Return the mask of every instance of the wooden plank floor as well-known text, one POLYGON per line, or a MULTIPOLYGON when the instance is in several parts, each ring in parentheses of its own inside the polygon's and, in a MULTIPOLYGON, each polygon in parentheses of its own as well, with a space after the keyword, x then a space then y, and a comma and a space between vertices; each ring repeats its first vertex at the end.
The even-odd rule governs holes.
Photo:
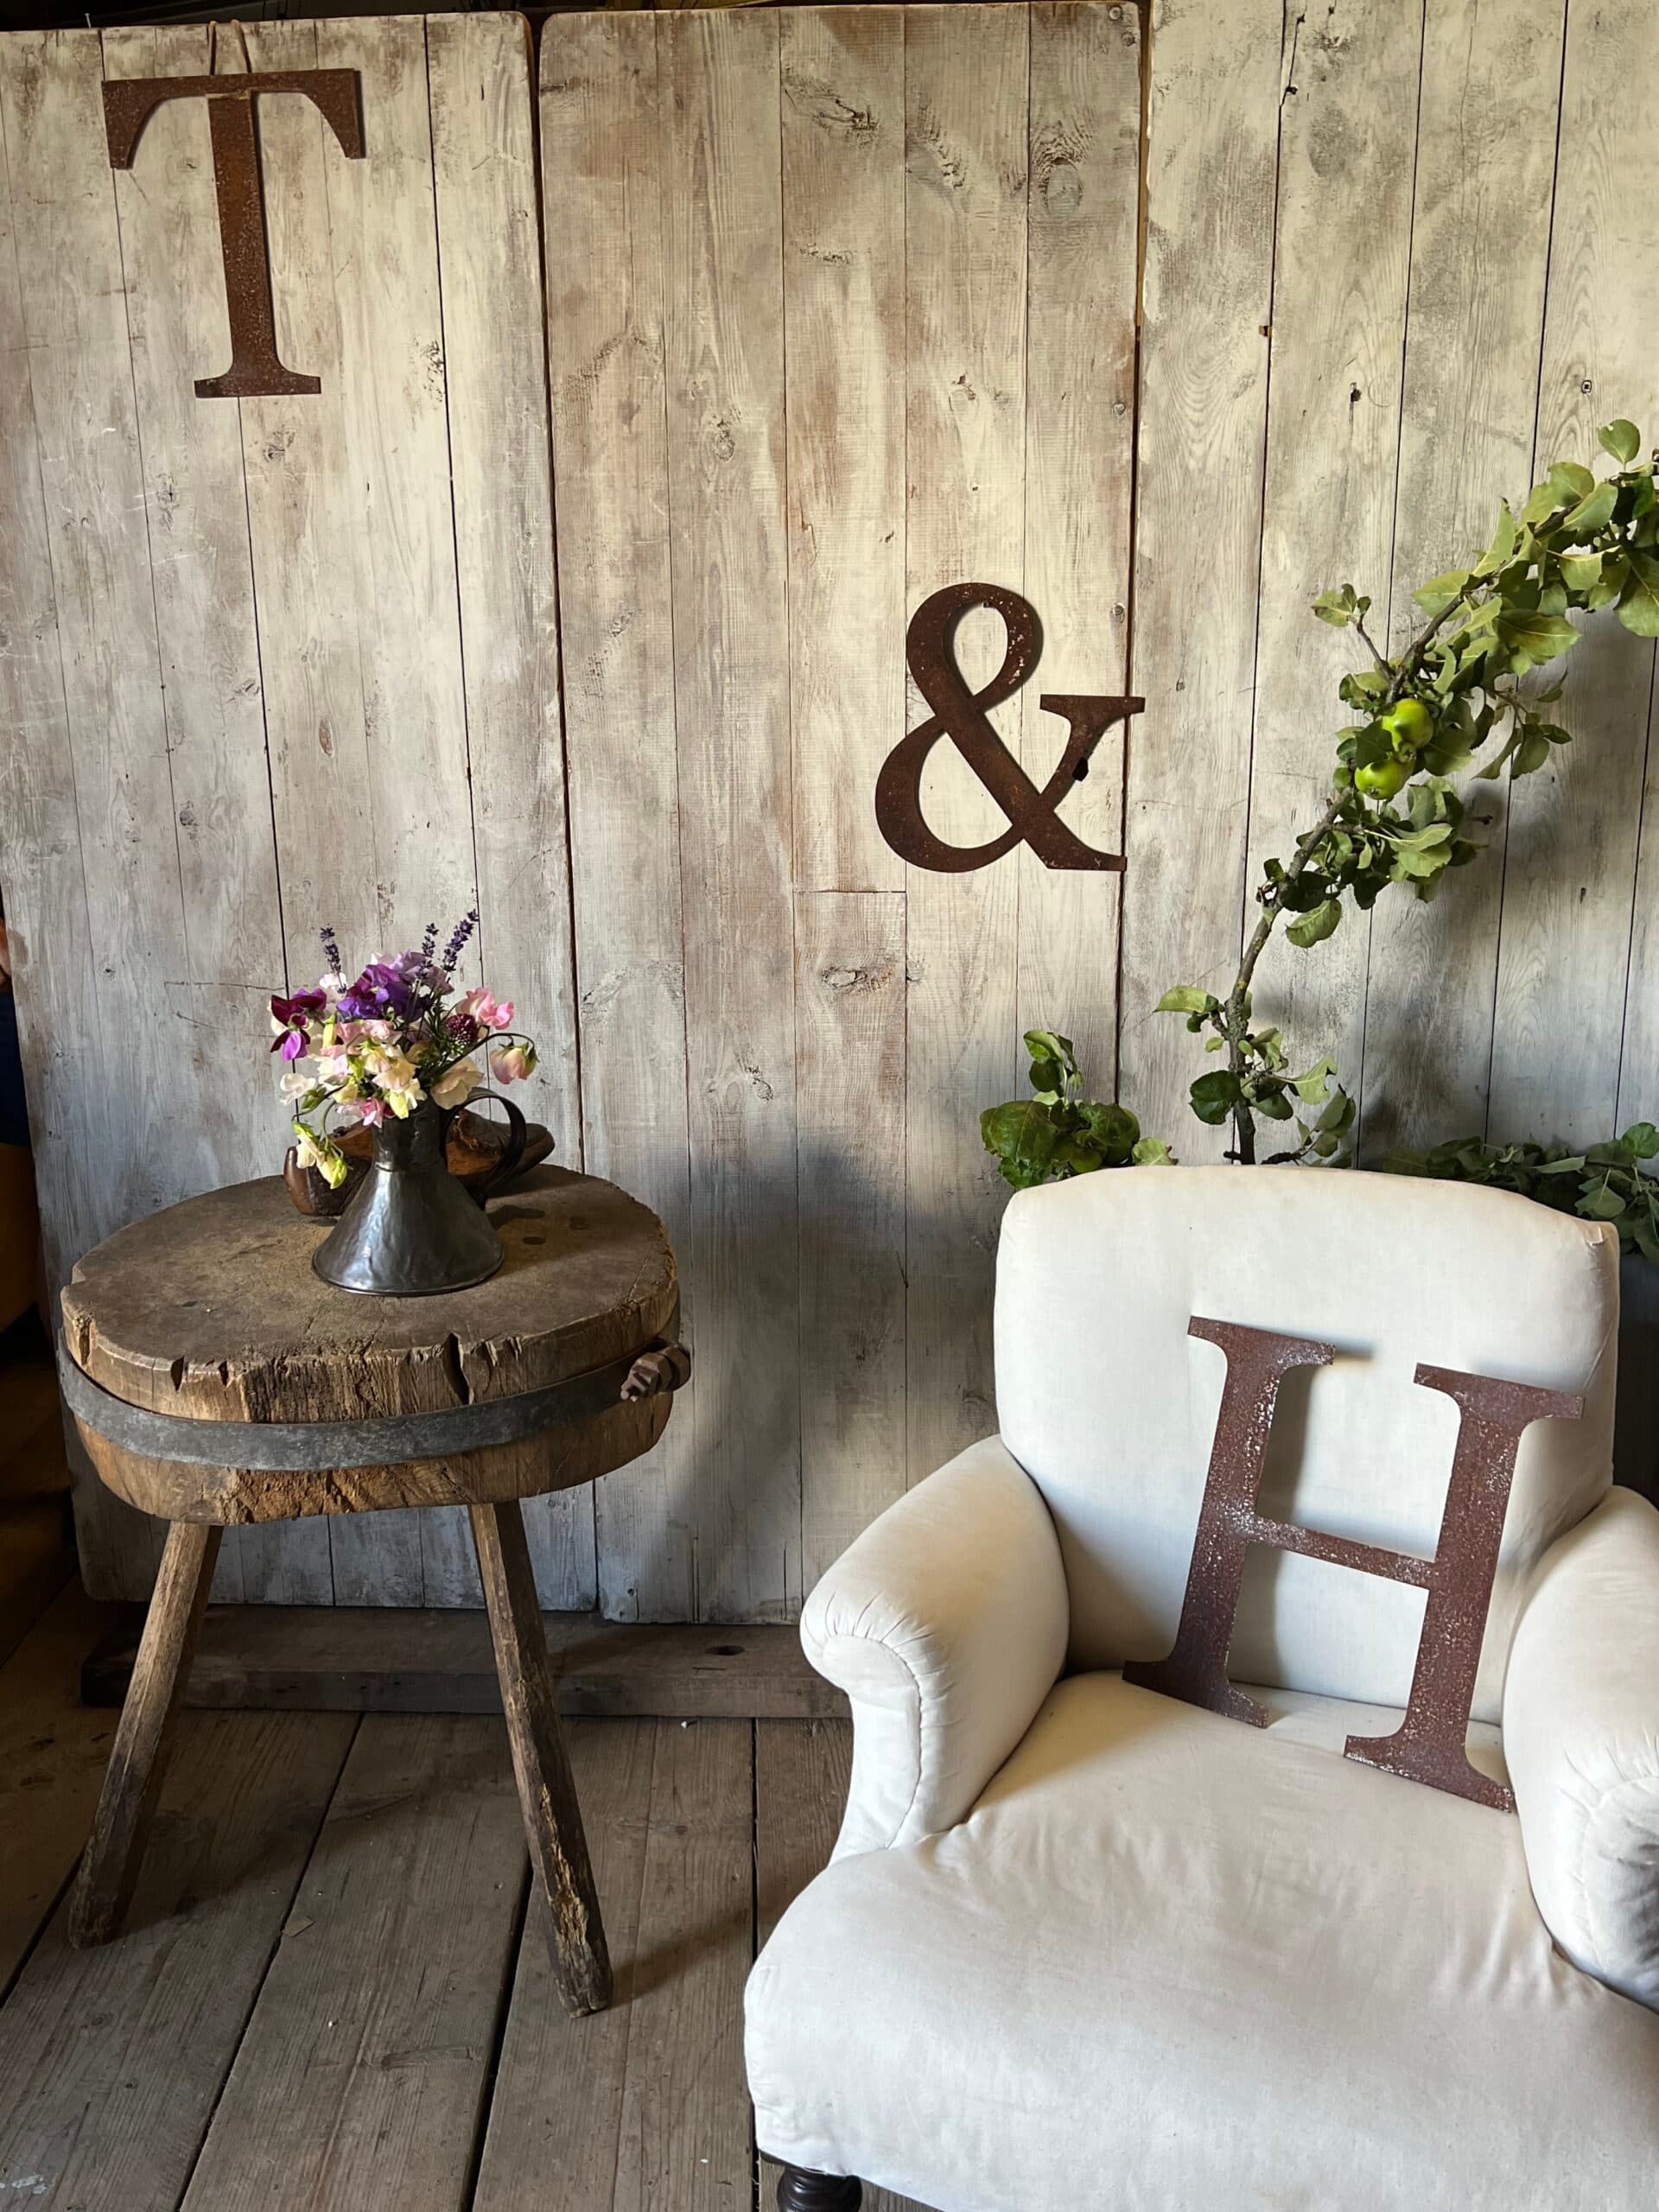
MULTIPOLYGON (((750 1961, 786 1903, 828 1857, 847 1783, 849 1730, 841 1720, 582 1719, 568 1724, 616 1970, 616 2001, 606 2015, 570 2022, 550 1987, 540 1901, 531 1897, 504 1728, 490 1716, 187 1712, 127 1935, 101 1952, 76 1954, 65 1942, 63 1897, 89 1821, 115 1715, 78 1704, 77 1678, 99 1621, 73 1585, 60 1594, 0 1669, 0 2201, 61 2212, 770 2212, 776 2169, 757 2163, 741 2063, 741 1996, 750 1961)), ((899 2200, 870 2190, 868 2212, 913 2212, 899 2200)))

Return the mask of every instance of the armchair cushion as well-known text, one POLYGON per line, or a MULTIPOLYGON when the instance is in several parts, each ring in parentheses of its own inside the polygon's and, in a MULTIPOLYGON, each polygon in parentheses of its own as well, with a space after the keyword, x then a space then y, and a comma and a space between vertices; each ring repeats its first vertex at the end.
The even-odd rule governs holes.
POLYGON ((1537 1906, 1563 1950, 1585 1970, 1651 2006, 1659 2007, 1659 1510, 1629 1490, 1613 1489, 1599 1509, 1548 1553, 1514 1637, 1504 1698, 1505 1739, 1537 1906))
MULTIPOLYGON (((997 1404, 1003 1440, 1043 1492, 1059 1533, 1070 1592, 1072 1671, 1163 1657, 1174 1643, 1226 1367, 1221 1350, 1186 1333, 1192 1313, 1309 1337, 1338 1347, 1332 1366, 1296 1374, 1282 1388, 1262 1491, 1267 1510, 1333 1534, 1425 1556, 1434 1554, 1459 1421, 1450 1400, 1412 1381, 1419 1361, 1584 1394, 1583 1419, 1534 1424, 1519 1448, 1475 1701, 1476 1717, 1496 1724, 1516 1606, 1539 1557, 1604 1497, 1610 1481, 1618 1285, 1618 1240, 1609 1226, 1557 1213, 1512 1192, 1357 1171, 1320 1176, 1299 1168, 1196 1166, 1163 1172, 1086 1175, 1015 1195, 1003 1217, 995 1312, 997 1404)), ((1423 1611, 1420 1592, 1312 1559, 1258 1549, 1247 1567, 1232 1654, 1238 1678, 1397 1707, 1408 1698, 1423 1611)))
POLYGON ((1060 1683, 965 1822, 944 1835, 832 1865, 788 1910, 754 1971, 747 1999, 747 2058, 760 2147, 807 2170, 849 2173, 950 2212, 1070 2212, 1109 2202, 1131 2212, 1264 2212, 1268 2206, 1363 2212, 1648 2212, 1659 2154, 1659 2017, 1585 1977, 1554 1948, 1529 1893, 1519 1824, 1511 1817, 1341 1759, 1346 1732, 1386 1732, 1386 1710, 1257 1690, 1276 1718, 1264 1734, 1098 1674, 1060 1683))
POLYGON ((812 1665, 849 1694, 855 1719, 850 1795, 836 1856, 911 1841, 959 1821, 1022 1736, 1059 1672, 1067 1638, 1067 1599, 1058 1541, 1040 1493, 996 1438, 976 1444, 912 1490, 864 1532, 817 1585, 803 1611, 802 1640, 812 1665))

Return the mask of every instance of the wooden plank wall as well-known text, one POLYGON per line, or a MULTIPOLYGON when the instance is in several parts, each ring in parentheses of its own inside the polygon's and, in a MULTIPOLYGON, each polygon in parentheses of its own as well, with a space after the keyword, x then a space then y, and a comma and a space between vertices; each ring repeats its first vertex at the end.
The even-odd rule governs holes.
MULTIPOLYGON (((284 1141, 265 1058, 265 995, 315 975, 321 922, 363 954, 480 904, 482 973, 516 999, 547 1049, 536 1103, 567 1160, 580 1156, 529 35, 516 16, 258 24, 213 41, 207 28, 13 35, 0 44, 0 130, 5 181, 0 281, 6 449, 0 569, 8 648, 0 656, 0 875, 13 934, 53 1275, 120 1223, 217 1182, 270 1170, 284 1141), (323 380, 319 397, 199 402, 193 379, 223 369, 229 351, 205 104, 170 103, 151 119, 131 173, 111 174, 103 138, 103 79, 201 72, 347 66, 361 71, 369 159, 346 162, 315 110, 295 98, 262 102, 261 137, 281 350, 323 380)), ((232 1532, 219 1592, 289 1603, 476 1603, 477 1580, 458 1521, 394 1515, 232 1532)), ((83 1567, 99 1593, 137 1594, 149 1580, 154 1533, 88 1483, 77 1495, 83 1567)), ((544 1599, 558 1605, 591 1603, 595 1577, 590 1500, 541 1502, 532 1521, 544 1599)))
MULTIPOLYGON (((298 103, 268 102, 262 126, 283 344, 325 379, 321 400, 195 403, 189 378, 222 364, 225 340, 200 109, 157 118, 132 177, 109 178, 96 111, 99 75, 207 66, 201 30, 15 36, 0 48, 0 874, 22 945, 25 1027, 56 1266, 120 1218, 271 1159, 281 1132, 253 1075, 261 988, 308 967, 316 919, 366 938, 480 897, 484 964, 553 1046, 538 1103, 567 1159, 620 1179, 659 1207, 680 1254, 698 1372, 656 1454, 537 1521, 543 1595, 639 1618, 779 1618, 885 1503, 994 1421, 988 1300, 1002 1193, 976 1144, 976 1114, 1021 1081, 1020 1028, 1051 1022, 1187 1160, 1221 1148, 1185 1111, 1192 1040, 1151 1007, 1167 983, 1230 979, 1256 870, 1312 810, 1351 641, 1308 619, 1313 592, 1351 578, 1400 634, 1414 585, 1486 531, 1497 500, 1619 412, 1658 429, 1659 56, 1644 0, 1037 0, 1036 5, 814 8, 552 17, 540 52, 541 272, 531 67, 516 17, 250 26, 248 63, 362 67, 371 160, 346 164, 298 103), (1137 690, 1147 712, 1102 748, 1066 818, 1129 861, 1123 877, 1048 874, 1027 852, 966 877, 908 871, 875 833, 869 794, 881 758, 926 707, 904 676, 905 623, 928 592, 969 576, 1026 591, 1046 630, 1039 675, 1000 726, 1039 779, 1062 736, 1039 691, 1137 690)), ((1572 664, 1573 749, 1516 794, 1479 785, 1492 851, 1427 907, 1391 898, 1311 956, 1275 946, 1257 1001, 1361 1089, 1363 1154, 1474 1128, 1587 1139, 1659 1109, 1659 919, 1648 791, 1654 652, 1604 620, 1572 664)), ((475 1603, 457 1532, 387 1517, 227 1545, 227 1588, 250 1598, 475 1603)), ((1001 820, 948 745, 924 785, 930 820, 965 843, 1001 820)), ((149 1539, 83 1500, 83 1547, 100 1588, 143 1586, 149 1539)), ((1000 660, 998 626, 975 617, 961 643, 976 683, 1000 660)))

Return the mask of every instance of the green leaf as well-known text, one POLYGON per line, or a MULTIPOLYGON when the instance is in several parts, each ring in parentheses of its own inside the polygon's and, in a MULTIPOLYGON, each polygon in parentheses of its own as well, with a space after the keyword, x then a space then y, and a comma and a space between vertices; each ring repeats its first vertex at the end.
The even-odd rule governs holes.
POLYGON ((1500 618, 1497 626, 1499 637, 1515 658, 1526 665, 1540 665, 1571 650, 1578 641, 1580 632, 1560 614, 1522 613, 1500 618))
POLYGON ((1635 1124, 1625 1131, 1620 1141, 1624 1149, 1640 1160, 1659 1155, 1659 1128, 1648 1121, 1635 1124))
POLYGON ((1640 434, 1637 427, 1626 418, 1617 418, 1612 422, 1599 429, 1597 435, 1600 445, 1624 466, 1627 467, 1634 461, 1640 449, 1640 434))
POLYGON ((1200 1077, 1192 1084, 1190 1093, 1192 1109, 1198 1118, 1207 1125, 1215 1126, 1225 1120, 1242 1094, 1237 1077, 1230 1071, 1217 1070, 1200 1077))
POLYGON ((1305 1103, 1321 1103, 1328 1096, 1329 1079, 1335 1072, 1336 1062, 1328 1057, 1322 1059, 1294 1081, 1293 1087, 1305 1103))
POLYGON ((1318 619, 1337 627, 1347 627, 1352 619, 1357 604, 1351 584, 1338 588, 1329 589, 1319 594, 1312 603, 1312 610, 1318 619))
POLYGON ((1570 591, 1581 594, 1589 592, 1598 583, 1601 573, 1603 555, 1593 551, 1587 553, 1565 553, 1560 560, 1563 580, 1570 591))
POLYGON ((1287 926, 1287 935, 1292 943, 1304 950, 1328 938, 1335 931, 1341 920, 1341 908, 1338 899, 1326 898, 1309 912, 1300 916, 1287 926))
POLYGON ((1131 1163, 1135 1166, 1169 1166, 1176 1164, 1175 1158, 1166 1141, 1155 1138, 1143 1138, 1135 1146, 1131 1163))
POLYGON ((1255 1111, 1268 1119, 1280 1122, 1292 1119, 1293 1109, 1282 1090, 1274 1088, 1250 1094, 1250 1101, 1255 1111))
MULTIPOLYGON (((1511 557, 1515 550, 1518 534, 1516 522, 1506 500, 1500 503, 1500 512, 1491 543, 1478 565, 1478 574, 1488 575, 1503 567, 1511 557)), ((1423 588, 1431 589, 1446 580, 1438 577, 1423 588)))
POLYGON ((1198 987, 1181 986, 1166 990, 1158 1002, 1155 1010, 1201 1014, 1219 1009, 1220 1002, 1213 995, 1198 987))
POLYGON ((1630 573, 1618 605, 1618 620, 1627 629, 1638 635, 1649 638, 1659 637, 1659 559, 1648 553, 1634 550, 1629 556, 1630 573))
POLYGON ((1012 1102, 986 1109, 981 1115, 980 1125, 984 1146, 997 1158, 1003 1178, 1015 1188, 1028 1188, 1052 1179, 1064 1171, 1056 1160, 1066 1132, 1055 1121, 1048 1106, 1033 1100, 1012 1102))
POLYGON ((1140 1125, 1135 1114, 1117 1103, 1092 1101, 1082 1103, 1077 1110, 1089 1137, 1108 1166, 1122 1166, 1128 1161, 1140 1138, 1140 1125))
POLYGON ((1571 503, 1579 495, 1567 492, 1558 492, 1553 483, 1547 482, 1534 487, 1522 510, 1521 522, 1529 526, 1545 523, 1557 510, 1571 503))
POLYGON ((1071 1073, 1076 1073, 1075 1048, 1070 1039, 1056 1033, 1040 1029, 1033 1029, 1024 1033, 1023 1042, 1027 1052, 1033 1060, 1050 1058, 1059 1062, 1071 1073))
POLYGON ((1552 492, 1559 497, 1564 493, 1575 502, 1586 497, 1594 488, 1595 480, 1591 470, 1581 464, 1570 461, 1560 461, 1551 467, 1547 480, 1552 492))
POLYGON ((1624 1213, 1625 1199, 1605 1181, 1592 1185, 1580 1198, 1576 1211, 1581 1215, 1592 1219, 1616 1220, 1624 1213))
POLYGON ((1046 1103, 1063 1103, 1065 1088, 1065 1071, 1056 1058, 1033 1060, 1029 1070, 1030 1084, 1035 1098, 1046 1103))
MULTIPOLYGON (((1414 602, 1429 617, 1436 616, 1457 599, 1471 580, 1471 571, 1462 569, 1446 571, 1430 579, 1411 594, 1414 602)), ((1512 538, 1515 527, 1506 505, 1503 512, 1503 518, 1508 519, 1512 538)))
POLYGON ((1618 496, 1618 487, 1611 480, 1599 484, 1562 518, 1560 529, 1569 540, 1579 543, 1587 541, 1605 527, 1611 518, 1618 496))

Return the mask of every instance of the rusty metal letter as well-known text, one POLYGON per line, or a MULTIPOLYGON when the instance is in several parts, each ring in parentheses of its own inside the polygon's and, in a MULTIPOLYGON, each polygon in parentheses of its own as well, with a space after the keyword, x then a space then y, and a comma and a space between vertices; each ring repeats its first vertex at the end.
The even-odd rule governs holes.
POLYGON ((1330 1363, 1332 1346, 1194 1316, 1188 1333, 1221 1346, 1227 1357, 1227 1373, 1175 1647, 1164 1661, 1125 1666, 1124 1679, 1259 1726, 1268 1719, 1262 1707, 1228 1681, 1225 1671, 1249 1544, 1258 1542, 1425 1589, 1427 1605, 1409 1700, 1401 1727, 1388 1738, 1348 1738, 1344 1754, 1376 1768, 1503 1809, 1514 1810, 1513 1794, 1472 1767, 1466 1756, 1467 1726, 1520 1437, 1529 1424, 1542 1418, 1578 1419, 1581 1396, 1421 1364, 1413 1379, 1452 1397, 1460 1408, 1459 1429, 1435 1555, 1431 1560, 1301 1528, 1261 1515, 1256 1501, 1279 1382, 1294 1367, 1330 1363))
POLYGON ((921 603, 907 628, 906 657, 911 673, 933 713, 895 745, 879 773, 874 791, 877 824, 890 847, 910 864, 938 872, 964 872, 987 866, 1026 841, 1051 869, 1122 870, 1124 859, 1089 847, 1059 819, 1057 808, 1074 781, 1082 777, 1103 734, 1114 722, 1141 710, 1143 699, 1124 696, 1042 695, 1039 706, 1067 719, 1071 731, 1058 765, 1040 790, 1026 774, 989 721, 988 709, 1008 699, 1031 675, 1040 652, 1040 632, 1034 610, 1022 596, 999 586, 969 582, 944 587, 921 603), (935 745, 947 734, 1007 818, 1008 830, 978 847, 953 847, 934 834, 921 812, 922 772, 935 745), (970 608, 989 607, 1001 615, 1007 633, 1002 667, 981 690, 969 691, 954 656, 956 626, 970 608))
POLYGON ((289 370, 277 354, 263 187, 255 121, 255 103, 261 94, 294 92, 313 100, 349 159, 365 157, 358 72, 354 69, 315 69, 218 76, 188 76, 106 82, 102 89, 111 168, 130 169, 145 124, 160 106, 176 99, 207 99, 232 357, 226 372, 194 382, 199 397, 317 394, 321 379, 289 370))

